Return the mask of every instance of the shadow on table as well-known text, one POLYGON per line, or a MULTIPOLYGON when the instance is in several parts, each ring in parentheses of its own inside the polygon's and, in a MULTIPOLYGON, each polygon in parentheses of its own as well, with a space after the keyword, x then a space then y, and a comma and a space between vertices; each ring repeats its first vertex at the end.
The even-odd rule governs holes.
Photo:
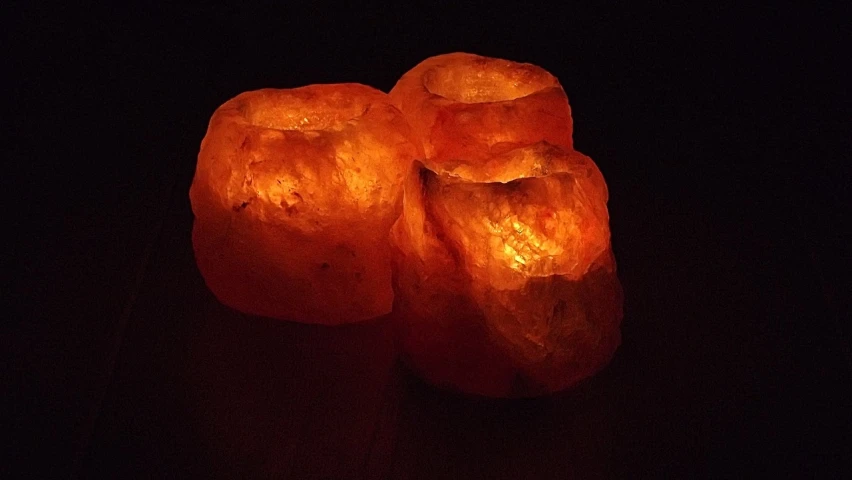
MULTIPOLYGON (((326 327, 286 322, 240 314, 218 303, 197 272, 190 242, 191 216, 179 210, 167 219, 126 329, 121 354, 95 428, 91 445, 79 471, 83 477, 143 477, 176 476, 323 478, 477 478, 622 477, 645 473, 694 471, 699 464, 701 430, 720 415, 706 415, 704 407, 733 397, 717 393, 702 400, 702 394, 729 381, 720 377, 705 385, 692 380, 690 369, 703 364, 698 334, 714 313, 708 309, 702 321, 687 321, 709 297, 690 297, 688 292, 701 292, 689 283, 667 304, 659 303, 668 294, 662 287, 695 281, 687 264, 655 285, 635 267, 620 273, 626 294, 624 342, 608 368, 575 389, 540 399, 504 401, 465 398, 424 385, 398 363, 388 317, 357 325, 326 327), (682 342, 671 343, 667 334, 682 342)), ((715 343, 728 334, 719 330, 715 343)))

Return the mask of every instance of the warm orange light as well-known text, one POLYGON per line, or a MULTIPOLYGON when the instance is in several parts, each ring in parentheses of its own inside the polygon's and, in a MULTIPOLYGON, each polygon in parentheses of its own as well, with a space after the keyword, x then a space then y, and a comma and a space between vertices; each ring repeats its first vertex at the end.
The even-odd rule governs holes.
POLYGON ((455 159, 482 160, 515 148, 543 141, 566 148, 572 148, 572 119, 568 100, 558 80, 548 72, 537 66, 464 53, 454 53, 428 58, 403 75, 389 94, 393 102, 403 111, 423 142, 428 161, 434 164, 455 159))
POLYGON ((389 313, 392 302, 387 232, 399 213, 402 178, 413 160, 423 155, 402 115, 381 91, 358 84, 312 85, 290 90, 262 90, 244 93, 222 105, 213 115, 198 158, 197 170, 190 193, 196 220, 192 235, 198 264, 209 287, 223 303, 246 312, 296 321, 331 324, 357 321, 389 313))
POLYGON ((611 249, 606 205, 607 191, 601 175, 591 158, 542 143, 498 156, 483 165, 464 163, 436 172, 418 163, 407 179, 403 213, 390 232, 396 253, 395 312, 399 319, 402 347, 410 363, 430 382, 471 393, 490 396, 533 396, 563 389, 603 368, 620 342, 621 296, 611 249), (509 166, 505 172, 493 167, 500 164, 509 166))

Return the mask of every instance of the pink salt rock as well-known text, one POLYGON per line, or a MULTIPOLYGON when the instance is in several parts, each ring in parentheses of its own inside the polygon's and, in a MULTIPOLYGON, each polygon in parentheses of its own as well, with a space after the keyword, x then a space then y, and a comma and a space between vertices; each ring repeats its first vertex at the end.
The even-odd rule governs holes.
POLYGON ((212 117, 200 151, 190 195, 194 215, 193 242, 198 266, 208 286, 221 302, 243 312, 299 322, 337 324, 359 321, 389 313, 392 305, 391 266, 387 232, 400 213, 403 178, 415 158, 422 158, 422 151, 404 117, 384 93, 362 84, 315 85, 287 90, 267 89, 243 93, 219 107, 212 117))
POLYGON ((422 142, 429 165, 455 160, 477 161, 486 159, 509 150, 543 141, 569 149, 573 148, 571 111, 567 97, 558 80, 545 70, 534 65, 464 53, 451 53, 428 58, 403 75, 389 94, 393 102, 405 115, 422 142))
POLYGON ((607 364, 620 342, 619 324, 622 317, 622 294, 612 253, 606 205, 608 191, 600 171, 589 157, 544 142, 483 160, 444 162, 432 170, 417 162, 406 180, 403 213, 391 230, 395 270, 395 309, 402 349, 409 364, 431 384, 472 394, 494 397, 534 396, 565 389, 594 374, 607 364))

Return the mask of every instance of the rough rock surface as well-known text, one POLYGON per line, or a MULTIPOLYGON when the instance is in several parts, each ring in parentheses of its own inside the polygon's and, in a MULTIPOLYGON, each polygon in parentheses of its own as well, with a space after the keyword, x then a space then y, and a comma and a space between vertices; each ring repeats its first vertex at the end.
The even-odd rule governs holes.
POLYGON ((569 149, 573 148, 571 110, 565 93, 555 76, 534 65, 464 53, 452 53, 428 58, 403 75, 389 94, 394 104, 402 110, 421 139, 429 164, 437 164, 453 159, 482 160, 509 150, 543 141, 569 149))
POLYGON ((383 92, 358 84, 316 85, 286 90, 267 89, 243 93, 222 105, 212 117, 200 151, 190 197, 195 217, 193 240, 198 266, 210 289, 225 304, 248 313, 304 322, 334 324, 358 321, 388 313, 392 305, 391 271, 387 232, 400 213, 402 181, 413 160, 422 157, 422 151, 405 119, 383 92))
POLYGON ((417 162, 406 180, 403 213, 391 230, 395 269, 395 314, 399 324, 401 345, 408 361, 428 382, 467 393, 489 396, 533 396, 564 389, 595 373, 608 362, 620 342, 619 326, 622 315, 622 292, 615 273, 606 206, 607 188, 595 162, 580 153, 541 143, 480 161, 444 163, 434 171, 417 162))

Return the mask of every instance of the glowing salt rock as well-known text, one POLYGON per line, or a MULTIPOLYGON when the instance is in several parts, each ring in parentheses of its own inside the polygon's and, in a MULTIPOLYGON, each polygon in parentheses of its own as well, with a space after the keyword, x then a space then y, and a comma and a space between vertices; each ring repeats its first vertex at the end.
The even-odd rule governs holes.
POLYGON ((498 397, 538 395, 567 388, 597 372, 608 362, 620 342, 619 326, 622 315, 622 295, 612 254, 606 204, 608 190, 594 161, 579 153, 543 143, 512 151, 485 161, 445 163, 436 172, 417 163, 406 180, 403 213, 390 232, 395 254, 395 315, 398 319, 401 346, 409 363, 430 383, 472 394, 498 397))
POLYGON ((569 149, 573 148, 571 110, 566 95, 557 79, 545 70, 534 65, 464 53, 451 53, 428 58, 403 75, 389 94, 393 102, 403 111, 422 142, 429 165, 460 159, 469 161, 482 160, 518 147, 527 146, 543 141, 569 149))
POLYGON ((336 84, 280 90, 268 89, 243 93, 219 107, 213 115, 201 147, 190 196, 195 218, 193 241, 197 262, 206 283, 221 302, 244 312, 302 322, 334 324, 359 321, 388 313, 392 305, 391 271, 387 233, 400 212, 402 181, 413 160, 423 155, 405 119, 382 92, 360 84, 336 84))

